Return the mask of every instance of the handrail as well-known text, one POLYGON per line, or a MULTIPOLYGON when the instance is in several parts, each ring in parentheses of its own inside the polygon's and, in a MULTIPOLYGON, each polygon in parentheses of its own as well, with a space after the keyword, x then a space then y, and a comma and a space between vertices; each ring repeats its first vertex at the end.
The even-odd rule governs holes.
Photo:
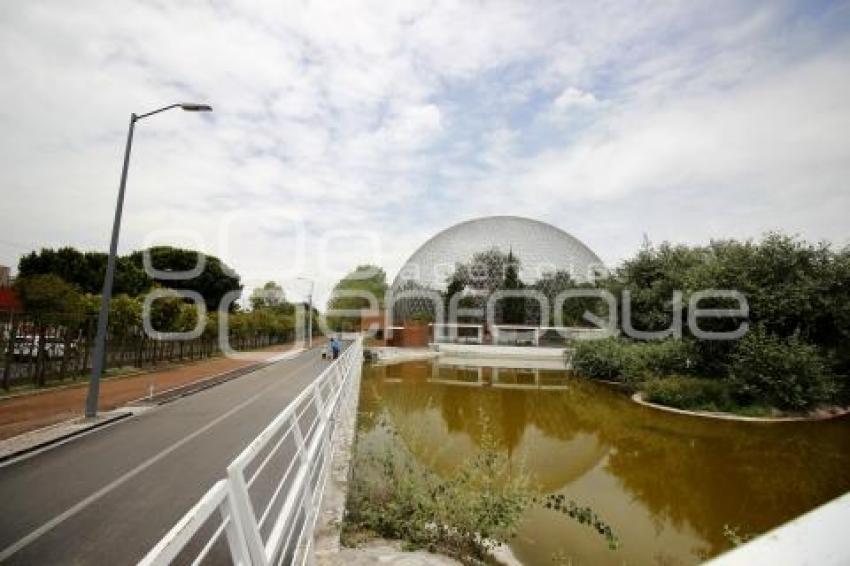
POLYGON ((846 535, 846 528, 850 514, 850 491, 829 502, 719 556, 706 563, 705 566, 747 566, 757 564, 814 564, 826 566, 835 566, 846 565, 850 551, 850 540, 846 535))
POLYGON ((363 348, 362 337, 358 336, 350 346, 272 420, 270 424, 228 465, 226 479, 219 480, 174 526, 140 562, 140 566, 161 566, 170 564, 180 555, 180 562, 199 564, 225 533, 232 563, 244 566, 268 566, 272 564, 303 564, 309 555, 313 530, 329 467, 333 434, 336 428, 336 417, 344 401, 358 390, 363 348), (207 525, 218 510, 220 523, 204 541, 194 541, 208 530, 207 525), (262 491, 251 491, 262 477, 271 495, 264 496, 262 491), (194 553, 194 559, 183 560, 181 553, 194 553), (283 465, 276 469, 276 458, 284 461, 283 465), (193 552, 196 545, 201 547, 198 553, 193 552))

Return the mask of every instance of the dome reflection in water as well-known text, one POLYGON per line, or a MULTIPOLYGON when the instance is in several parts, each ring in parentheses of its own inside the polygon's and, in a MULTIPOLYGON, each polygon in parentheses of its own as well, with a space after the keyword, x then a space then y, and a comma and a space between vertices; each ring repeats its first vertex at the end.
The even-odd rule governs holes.
POLYGON ((476 451, 482 435, 480 410, 489 415, 491 434, 514 463, 525 468, 544 493, 559 493, 591 507, 611 526, 622 544, 619 550, 610 551, 604 540, 582 526, 543 508, 529 510, 512 549, 525 564, 551 564, 554 556, 579 564, 695 564, 730 547, 723 525, 737 528, 739 533, 762 533, 845 492, 850 488, 850 418, 819 422, 762 424, 730 422, 674 415, 635 405, 622 393, 606 385, 575 378, 565 371, 441 365, 437 361, 366 367, 362 379, 359 424, 362 442, 381 443, 387 438, 374 425, 380 415, 389 420, 419 461, 445 476, 476 451))

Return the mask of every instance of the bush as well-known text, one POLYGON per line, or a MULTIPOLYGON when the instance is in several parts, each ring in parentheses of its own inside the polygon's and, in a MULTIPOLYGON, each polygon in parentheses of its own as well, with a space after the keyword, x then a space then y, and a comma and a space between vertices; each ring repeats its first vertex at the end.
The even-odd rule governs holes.
POLYGON ((573 370, 579 375, 590 378, 622 381, 626 383, 633 383, 674 374, 684 374, 692 371, 694 353, 692 344, 686 341, 676 340, 633 342, 616 338, 610 338, 602 340, 577 342, 572 359, 573 370))
POLYGON ((731 396, 729 384, 724 381, 684 377, 668 377, 648 382, 644 391, 644 398, 650 402, 683 409, 718 411, 725 411, 735 408, 731 396))
POLYGON ((802 341, 797 333, 785 340, 765 331, 763 327, 755 327, 739 342, 731 358, 729 379, 733 392, 739 401, 746 403, 763 402, 779 408, 797 410, 806 409, 831 400, 837 392, 836 382, 829 374, 826 361, 815 347, 802 341))
POLYGON ((609 338, 600 340, 577 341, 571 360, 573 370, 581 376, 594 379, 617 380, 622 380, 624 372, 625 358, 623 341, 616 338, 609 338))
POLYGON ((625 380, 631 382, 643 381, 664 376, 684 374, 692 372, 694 354, 691 342, 673 339, 661 341, 635 342, 627 344, 626 349, 624 372, 625 380))
POLYGON ((488 562, 491 543, 507 543, 514 535, 522 514, 533 504, 535 495, 525 474, 512 469, 507 457, 488 446, 461 466, 459 470, 445 480, 416 461, 415 457, 399 442, 393 442, 383 450, 358 446, 354 461, 345 522, 343 526, 343 542, 349 545, 364 536, 375 535, 404 541, 408 548, 425 548, 431 551, 440 551, 468 563, 488 562))
POLYGON ((352 547, 360 540, 374 535, 403 541, 408 549, 424 548, 445 553, 467 564, 495 563, 491 553, 493 546, 509 542, 516 534, 522 516, 531 506, 540 505, 589 527, 605 539, 610 549, 617 549, 619 542, 611 528, 591 509, 566 500, 563 495, 539 496, 522 465, 512 461, 498 447, 489 432, 491 425, 483 412, 480 416, 482 429, 481 450, 460 465, 458 469, 446 477, 441 477, 419 462, 399 438, 396 429, 384 421, 378 425, 386 429, 388 443, 382 448, 357 441, 342 533, 342 543, 352 547))

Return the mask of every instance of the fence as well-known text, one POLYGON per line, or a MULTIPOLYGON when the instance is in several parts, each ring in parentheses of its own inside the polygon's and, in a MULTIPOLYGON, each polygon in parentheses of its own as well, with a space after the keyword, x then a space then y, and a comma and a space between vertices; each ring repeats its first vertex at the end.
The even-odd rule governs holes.
POLYGON ((434 323, 429 325, 433 331, 433 342, 438 343, 463 344, 482 344, 516 346, 553 347, 562 348, 569 347, 573 341, 603 338, 610 335, 606 329, 590 327, 542 326, 520 325, 487 325, 483 323, 434 323))
POLYGON ((850 492, 823 505, 721 555, 706 563, 706 566, 749 566, 755 564, 816 564, 820 566, 847 566, 850 555, 850 539, 846 535, 846 526, 850 516, 850 492))
POLYGON ((346 403, 356 402, 363 354, 362 338, 358 336, 337 361, 330 365, 269 424, 227 468, 227 477, 214 485, 201 499, 139 563, 143 566, 159 566, 173 563, 186 564, 219 563, 228 559, 238 565, 303 564, 309 555, 315 521, 321 501, 332 450, 332 438, 340 408, 346 403))
MULTIPOLYGON (((22 313, 4 313, 0 323, 0 384, 5 388, 29 382, 41 387, 49 381, 72 379, 88 374, 93 363, 95 317, 89 317, 70 328, 60 325, 48 325, 22 313)), ((107 340, 105 365, 107 369, 131 366, 140 368, 165 362, 188 361, 215 356, 221 352, 217 336, 213 331, 193 340, 161 340, 148 338, 140 326, 121 333, 111 333, 107 340)), ((271 334, 255 332, 231 334, 231 347, 235 349, 253 349, 284 343, 294 339, 294 329, 271 334)))

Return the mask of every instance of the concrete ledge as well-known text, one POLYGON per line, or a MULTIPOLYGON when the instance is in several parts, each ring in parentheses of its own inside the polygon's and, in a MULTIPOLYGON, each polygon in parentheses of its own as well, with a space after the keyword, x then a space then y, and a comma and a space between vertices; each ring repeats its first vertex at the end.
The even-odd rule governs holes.
POLYGON ((631 400, 640 405, 671 413, 688 416, 733 421, 760 423, 770 423, 793 422, 816 421, 826 420, 841 417, 850 414, 850 408, 837 409, 833 412, 817 412, 808 416, 757 417, 738 415, 732 413, 686 410, 667 406, 649 402, 643 399, 641 391, 631 395, 631 400))
POLYGON ((388 347, 371 347, 366 349, 374 359, 373 363, 376 365, 389 365, 413 361, 429 360, 438 356, 438 352, 425 348, 410 348, 388 347))
POLYGON ((528 360, 564 360, 566 355, 566 348, 560 348, 509 346, 466 344, 432 343, 430 346, 441 354, 457 357, 490 358, 516 358, 528 360))

